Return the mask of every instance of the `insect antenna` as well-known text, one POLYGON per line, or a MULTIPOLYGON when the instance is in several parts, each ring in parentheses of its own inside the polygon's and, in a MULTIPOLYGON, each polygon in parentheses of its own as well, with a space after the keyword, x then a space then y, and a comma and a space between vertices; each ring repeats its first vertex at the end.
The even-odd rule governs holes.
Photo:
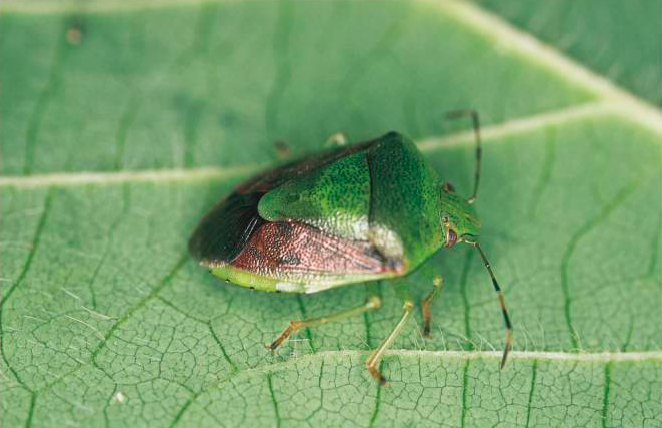
POLYGON ((476 144, 476 159, 475 174, 473 194, 468 198, 467 203, 472 204, 476 199, 480 176, 480 168, 482 151, 481 146, 480 127, 479 116, 476 110, 470 109, 463 110, 458 110, 447 113, 447 117, 451 119, 455 119, 469 116, 471 118, 476 144))
POLYGON ((500 365, 501 370, 504 366, 508 355, 512 347, 513 331, 512 326, 505 302, 505 299, 502 291, 498 284, 489 262, 477 241, 467 242, 476 248, 479 253, 490 276, 495 290, 497 292, 499 301, 504 319, 506 329, 505 346, 500 365))

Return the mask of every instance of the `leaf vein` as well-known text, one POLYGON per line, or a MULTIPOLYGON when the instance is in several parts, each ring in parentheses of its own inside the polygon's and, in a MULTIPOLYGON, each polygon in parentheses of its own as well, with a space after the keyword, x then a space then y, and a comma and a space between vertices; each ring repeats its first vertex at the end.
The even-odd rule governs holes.
POLYGON ((550 182, 554 165, 556 161, 556 130, 553 128, 548 128, 545 141, 544 149, 545 153, 543 163, 542 170, 533 192, 528 212, 529 218, 531 219, 535 218, 536 213, 538 206, 546 188, 550 182))
POLYGON ((579 351, 579 340, 576 332, 572 324, 572 312, 568 270, 570 261, 575 251, 580 240, 597 226, 607 219, 612 212, 637 188, 639 181, 634 180, 622 188, 602 209, 597 215, 591 218, 585 223, 571 236, 569 244, 563 255, 561 262, 561 282, 564 301, 564 316, 567 328, 569 333, 572 346, 575 351, 579 351))
MULTIPOLYGON (((73 186, 91 184, 108 184, 128 182, 228 179, 249 174, 253 174, 267 165, 249 164, 244 166, 221 167, 203 167, 187 169, 176 168, 170 169, 131 171, 98 172, 55 173, 26 176, 0 176, 0 186, 27 188, 52 185, 65 186, 73 186)), ((607 102, 592 102, 576 107, 566 108, 545 113, 509 120, 499 124, 487 126, 481 129, 482 142, 495 141, 548 127, 561 125, 589 118, 597 118, 618 114, 621 108, 618 104, 607 102)), ((460 132, 442 136, 432 136, 416 141, 418 148, 425 153, 456 146, 474 144, 474 137, 472 133, 460 132)))
POLYGON ((530 424, 530 418, 532 405, 536 380, 538 367, 538 359, 533 360, 531 385, 529 393, 528 400, 526 419, 526 428, 529 428, 530 424))
MULTIPOLYGON (((381 402, 381 397, 382 385, 378 383, 377 388, 375 395, 375 400, 374 409, 369 422, 368 428, 373 428, 377 417, 378 416, 381 402)), ((383 360, 380 364, 379 370, 382 372, 384 363, 383 360)))
POLYGON ((467 250, 461 275, 460 290, 464 308, 464 320, 466 345, 463 347, 467 350, 474 350, 474 343, 471 338, 470 312, 471 308, 467 293, 467 281, 471 263, 473 252, 467 250))
POLYGON ((609 362, 605 365, 604 374, 604 383, 605 381, 602 414, 602 427, 607 428, 608 413, 609 407, 609 396, 611 377, 611 369, 613 362, 609 362))
POLYGON ((26 261, 21 272, 11 288, 7 292, 0 301, 0 336, 2 339, 0 342, 0 352, 5 363, 21 386, 33 394, 34 393, 23 381, 14 368, 10 364, 5 352, 5 345, 7 341, 5 337, 5 332, 3 324, 4 310, 5 305, 14 292, 21 284, 24 280, 30 268, 40 241, 48 213, 49 213, 53 197, 52 194, 52 188, 48 188, 44 203, 44 207, 38 222, 32 242, 31 248, 26 261))
POLYGON ((91 360, 94 366, 101 369, 96 360, 100 351, 106 346, 109 340, 121 326, 129 320, 134 313, 144 306, 151 300, 157 296, 159 292, 163 289, 183 266, 190 256, 186 252, 178 261, 167 275, 152 289, 148 295, 147 295, 125 313, 109 330, 106 334, 103 339, 91 354, 91 360))
POLYGON ((281 417, 280 419, 278 404, 275 396, 273 387, 272 382, 272 372, 268 372, 267 375, 267 379, 268 387, 271 399, 273 404, 275 416, 276 426, 276 428, 280 428, 281 424, 281 417))
POLYGON ((467 402, 468 380, 468 372, 470 361, 468 358, 465 362, 463 370, 462 396, 461 415, 461 428, 465 428, 465 424, 467 409, 467 402))

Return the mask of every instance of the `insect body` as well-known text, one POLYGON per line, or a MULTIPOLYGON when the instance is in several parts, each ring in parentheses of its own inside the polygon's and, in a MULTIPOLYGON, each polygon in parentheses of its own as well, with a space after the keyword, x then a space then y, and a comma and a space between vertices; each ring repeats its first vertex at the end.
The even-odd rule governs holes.
MULTIPOLYGON (((474 195, 467 200, 456 195, 452 186, 443 182, 409 139, 395 132, 352 146, 336 148, 289 163, 266 172, 239 186, 233 193, 223 200, 202 220, 189 242, 190 251, 217 276, 239 285, 266 291, 313 293, 343 285, 402 276, 414 270, 440 248, 450 248, 458 242, 467 242, 479 251, 499 296, 507 329, 506 346, 502 360, 502 367, 510 347, 512 334, 503 296, 477 240, 480 225, 472 205, 479 177, 480 150, 477 115, 473 112, 459 112, 472 115, 477 138, 477 165, 474 195)), ((324 317, 293 321, 271 345, 274 350, 293 332, 303 327, 336 320, 379 307, 382 300, 375 294, 369 296, 365 304, 324 317)), ((386 381, 377 368, 382 355, 410 317, 415 306, 405 285, 400 285, 403 302, 403 315, 393 331, 371 355, 366 364, 371 374, 382 383, 386 381)), ((430 304, 442 281, 437 279, 431 292, 423 301, 424 335, 429 335, 431 315, 430 304)))

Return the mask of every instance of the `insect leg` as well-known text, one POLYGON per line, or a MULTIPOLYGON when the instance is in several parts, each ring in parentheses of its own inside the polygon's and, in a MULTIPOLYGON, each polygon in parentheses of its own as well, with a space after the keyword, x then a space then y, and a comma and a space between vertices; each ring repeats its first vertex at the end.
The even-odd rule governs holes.
POLYGON ((464 110, 458 110, 447 113, 447 117, 452 119, 470 116, 472 120, 473 130, 475 135, 476 147, 476 162, 473 194, 468 198, 467 202, 471 204, 475 201, 477 194, 478 187, 480 176, 481 152, 482 152, 481 145, 480 128, 479 117, 477 111, 472 109, 468 109, 464 110))
POLYGON ((346 135, 342 132, 341 133, 340 131, 335 133, 328 137, 324 144, 325 147, 339 147, 344 146, 348 144, 348 139, 346 135))
POLYGON ((369 290, 369 295, 365 304, 329 315, 320 317, 297 320, 291 320, 286 328, 277 339, 273 341, 269 347, 272 351, 278 348, 287 337, 300 329, 312 326, 336 321, 374 309, 381 307, 381 297, 377 294, 369 290))
POLYGON ((477 241, 475 242, 468 242, 477 249, 490 276, 495 290, 497 292, 499 301, 504 319, 506 330, 505 346, 500 366, 502 368, 504 367, 508 354, 512 346, 513 332, 511 321, 507 310, 503 293, 498 284, 489 262, 477 241))
POLYGON ((437 293, 442 287, 443 283, 443 277, 439 276, 433 276, 433 290, 421 301, 421 305, 424 322, 423 331, 423 337, 430 338, 431 320, 432 315, 431 308, 431 303, 434 297, 437 293))
POLYGON ((399 334, 411 316, 415 305, 410 296, 409 290, 406 284, 396 282, 397 280, 393 284, 398 287, 398 290, 403 300, 403 313, 399 321, 394 328, 378 347, 370 355, 366 362, 366 367, 372 376, 382 385, 386 385, 386 380, 385 378, 378 369, 382 357, 385 351, 390 347, 392 343, 399 334))
POLYGON ((278 157, 280 160, 284 160, 290 157, 291 153, 289 146, 285 141, 281 140, 277 140, 272 144, 274 144, 274 148, 278 157))

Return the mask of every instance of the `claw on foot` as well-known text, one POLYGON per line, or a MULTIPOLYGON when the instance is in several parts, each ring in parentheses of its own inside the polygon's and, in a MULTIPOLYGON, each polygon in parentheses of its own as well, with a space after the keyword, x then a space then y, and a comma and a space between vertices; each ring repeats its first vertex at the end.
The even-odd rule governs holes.
POLYGON ((432 338, 431 334, 431 330, 430 323, 428 322, 426 322, 423 327, 423 337, 427 339, 428 339, 432 338))
POLYGON ((298 330, 301 325, 301 321, 297 320, 292 320, 294 321, 290 321, 288 326, 281 334, 278 338, 271 343, 268 347, 270 350, 274 351, 288 338, 290 334, 298 330))
POLYGON ((367 367, 371 375, 379 382, 380 386, 389 386, 386 379, 381 373, 379 370, 374 367, 367 367))

